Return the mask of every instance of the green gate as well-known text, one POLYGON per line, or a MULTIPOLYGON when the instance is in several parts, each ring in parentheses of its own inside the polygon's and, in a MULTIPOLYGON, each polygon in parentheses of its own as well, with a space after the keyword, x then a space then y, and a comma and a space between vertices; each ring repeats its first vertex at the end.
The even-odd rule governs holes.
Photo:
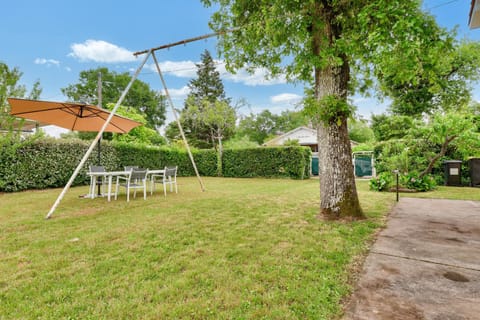
POLYGON ((311 166, 311 171, 312 175, 318 175, 319 173, 319 158, 317 157, 312 157, 311 166))
POLYGON ((372 156, 370 155, 355 155, 354 159, 355 175, 356 176, 358 177, 371 176, 373 175, 372 160, 372 156))

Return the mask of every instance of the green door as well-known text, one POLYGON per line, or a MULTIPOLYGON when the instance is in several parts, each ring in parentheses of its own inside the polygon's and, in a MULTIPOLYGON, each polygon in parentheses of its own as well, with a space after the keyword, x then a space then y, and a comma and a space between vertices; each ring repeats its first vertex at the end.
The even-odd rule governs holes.
POLYGON ((368 176, 372 176, 372 160, 370 156, 367 156, 359 155, 355 157, 355 176, 359 177, 368 176))
POLYGON ((312 157, 311 167, 312 175, 318 175, 319 173, 319 161, 318 157, 312 157))

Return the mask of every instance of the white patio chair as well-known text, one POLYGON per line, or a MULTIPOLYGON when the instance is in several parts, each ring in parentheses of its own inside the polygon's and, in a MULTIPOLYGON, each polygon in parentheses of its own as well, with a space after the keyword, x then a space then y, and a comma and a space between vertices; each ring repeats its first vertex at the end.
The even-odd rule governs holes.
POLYGON ((150 178, 151 186, 151 193, 152 195, 155 190, 155 184, 158 183, 162 183, 164 191, 164 195, 166 198, 166 186, 170 184, 170 192, 173 192, 173 186, 175 186, 175 192, 178 193, 178 189, 176 176, 177 172, 177 166, 172 166, 170 167, 168 166, 164 168, 164 172, 161 174, 152 174, 150 178))
POLYGON ((173 186, 175 186, 175 193, 178 193, 177 181, 176 177, 177 173, 177 166, 171 167, 166 166, 168 167, 165 167, 165 172, 163 178, 163 182, 162 182, 164 190, 164 195, 166 198, 166 186, 170 184, 170 192, 173 192, 173 186))
POLYGON ((115 199, 116 201, 119 191, 119 187, 121 186, 126 188, 127 202, 129 202, 129 198, 130 190, 133 189, 134 191, 134 198, 136 197, 136 193, 137 189, 143 189, 144 199, 146 201, 147 185, 147 176, 148 170, 142 169, 134 169, 132 168, 128 176, 117 176, 116 182, 116 186, 115 199))

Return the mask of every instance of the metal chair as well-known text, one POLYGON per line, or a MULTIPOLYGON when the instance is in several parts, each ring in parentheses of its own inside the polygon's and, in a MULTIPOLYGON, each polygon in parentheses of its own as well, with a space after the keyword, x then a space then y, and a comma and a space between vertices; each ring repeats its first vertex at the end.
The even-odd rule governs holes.
POLYGON ((163 176, 163 180, 162 182, 164 190, 164 195, 166 198, 166 186, 170 184, 170 192, 173 192, 173 186, 175 186, 175 193, 178 193, 177 181, 176 177, 177 173, 177 166, 173 166, 175 167, 165 167, 165 172, 163 176))
POLYGON ((152 195, 155 190, 155 184, 158 183, 162 183, 164 191, 164 195, 166 198, 166 186, 170 184, 170 192, 173 192, 173 186, 175 186, 175 192, 178 193, 178 189, 176 177, 177 171, 177 166, 166 166, 163 173, 159 174, 152 174, 150 178, 151 188, 151 193, 152 195))
POLYGON ((127 176, 117 176, 116 182, 116 186, 115 199, 116 201, 119 191, 119 187, 121 186, 126 188, 127 202, 129 202, 129 198, 130 190, 133 189, 134 191, 134 198, 136 197, 136 193, 137 189, 143 189, 144 199, 146 201, 147 185, 147 176, 148 170, 144 169, 134 169, 132 168, 127 176))

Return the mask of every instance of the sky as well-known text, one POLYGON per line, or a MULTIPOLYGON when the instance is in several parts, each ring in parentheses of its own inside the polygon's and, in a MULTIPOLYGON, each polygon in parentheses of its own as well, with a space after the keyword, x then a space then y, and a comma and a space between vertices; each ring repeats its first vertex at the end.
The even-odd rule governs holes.
MULTIPOLYGON (((105 67, 120 73, 133 72, 139 67, 142 57, 135 58, 132 53, 189 38, 211 33, 207 23, 216 8, 206 8, 197 0, 156 1, 152 0, 120 1, 104 0, 100 1, 84 0, 79 1, 51 0, 38 1, 16 0, 3 2, 0 23, 0 60, 11 68, 16 67, 23 73, 20 83, 31 89, 37 79, 43 88, 41 100, 66 101, 60 89, 78 82, 80 71, 105 67)), ((274 113, 279 113, 284 110, 298 110, 297 105, 303 95, 304 86, 287 84, 283 77, 265 81, 263 70, 257 70, 252 76, 241 70, 235 74, 228 73, 223 62, 216 49, 216 37, 155 52, 164 74, 167 86, 176 108, 181 109, 188 90, 187 83, 196 76, 196 66, 204 50, 209 50, 216 61, 225 87, 226 94, 234 103, 244 100, 249 104, 239 110, 239 115, 246 115, 268 109, 274 113)), ((468 17, 471 0, 428 0, 423 2, 423 8, 435 16, 440 25, 449 29, 457 26, 459 39, 480 40, 480 29, 472 30, 468 29, 468 17)), ((357 113, 367 119, 386 110, 388 103, 353 95, 352 100, 357 107, 357 113)), ((153 90, 164 90, 150 57, 137 79, 147 82, 153 90)), ((46 131, 55 136, 60 131, 50 128, 46 131)), ((167 122, 173 121, 170 110, 167 114, 167 122)), ((480 91, 473 96, 480 101, 480 91)))

